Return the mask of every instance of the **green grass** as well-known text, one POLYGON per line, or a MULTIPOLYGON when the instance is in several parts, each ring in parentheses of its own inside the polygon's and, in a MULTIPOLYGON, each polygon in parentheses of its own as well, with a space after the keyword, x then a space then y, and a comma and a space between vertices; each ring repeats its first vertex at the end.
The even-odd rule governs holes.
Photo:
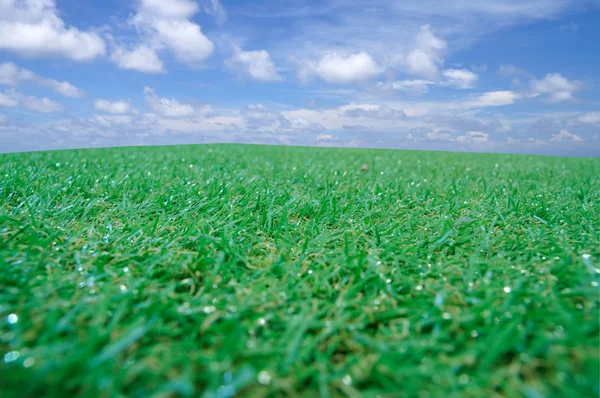
POLYGON ((44 396, 155 397, 186 396, 227 397, 311 396, 420 397, 591 397, 599 395, 600 159, 567 159, 501 155, 243 146, 188 146, 50 152, 0 155, 0 356, 0 394, 4 397, 44 396))

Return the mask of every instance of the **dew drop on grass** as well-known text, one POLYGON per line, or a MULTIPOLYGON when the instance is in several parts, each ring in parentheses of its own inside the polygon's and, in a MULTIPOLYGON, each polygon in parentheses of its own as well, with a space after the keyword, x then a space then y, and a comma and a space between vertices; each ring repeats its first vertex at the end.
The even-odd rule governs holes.
POLYGON ((216 311, 216 307, 214 306, 206 306, 204 307, 203 308, 203 312, 206 314, 211 314, 215 312, 216 311))
POLYGON ((271 383, 272 377, 270 373, 268 371, 264 370, 258 373, 258 382, 262 385, 268 385, 271 383))
POLYGON ((504 292, 508 294, 509 293, 511 293, 512 289, 509 287, 507 286, 503 288, 504 292))
POLYGON ((18 316, 15 314, 11 314, 7 316, 7 322, 12 325, 17 323, 18 321, 18 316))
POLYGON ((419 285, 414 288, 418 291, 419 291, 423 290, 423 286, 421 285, 419 285))
POLYGON ((266 324, 266 320, 263 318, 259 318, 257 322, 258 325, 260 326, 264 326, 266 324))
POLYGON ((20 356, 20 352, 18 351, 12 351, 5 354, 3 359, 5 363, 10 363, 16 361, 20 356))
POLYGON ((342 383, 347 386, 351 386, 352 384, 352 379, 350 375, 345 375, 342 379, 342 383))
POLYGON ((35 358, 30 357, 26 359, 25 359, 23 363, 23 367, 28 368, 34 366, 36 361, 35 358))
POLYGON ((127 288, 125 285, 120 285, 119 289, 121 293, 126 293, 128 289, 127 288))

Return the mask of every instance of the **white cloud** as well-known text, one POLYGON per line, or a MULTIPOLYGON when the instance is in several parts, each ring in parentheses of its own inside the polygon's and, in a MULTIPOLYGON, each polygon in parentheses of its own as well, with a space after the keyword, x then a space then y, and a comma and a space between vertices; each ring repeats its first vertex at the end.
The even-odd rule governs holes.
POLYGON ((9 107, 22 107, 40 113, 50 113, 62 111, 62 105, 45 97, 44 98, 40 98, 33 96, 27 96, 13 89, 9 89, 2 93, 0 91, 0 106, 9 107))
POLYGON ((102 38, 96 33, 83 31, 71 26, 67 26, 59 16, 54 0, 1 0, 0 5, 0 49, 10 51, 23 56, 32 57, 59 56, 78 61, 85 61, 93 59, 105 54, 105 44, 102 38))
MULTIPOLYGON (((478 75, 466 69, 449 69, 442 72, 443 80, 436 80, 436 81, 420 79, 397 81, 393 82, 391 86, 394 90, 412 93, 425 94, 429 91, 429 86, 449 86, 461 89, 469 89, 473 88, 479 79, 478 75)), ((388 84, 379 84, 383 87, 389 87, 388 84)))
POLYGON ((320 61, 316 63, 310 62, 304 65, 300 72, 300 78, 307 79, 314 75, 326 82, 332 84, 346 84, 367 81, 380 74, 384 71, 366 52, 362 52, 346 56, 336 53, 329 53, 323 56, 320 61))
POLYGON ((168 1, 156 0, 141 0, 136 14, 130 19, 130 23, 140 33, 140 42, 128 45, 115 45, 111 58, 119 67, 147 73, 161 73, 164 69, 163 64, 158 54, 163 51, 169 51, 180 61, 192 67, 200 66, 214 51, 214 44, 203 34, 200 26, 190 19, 199 11, 198 3, 188 0, 172 0, 168 1))
POLYGON ((141 45, 131 50, 127 50, 122 47, 117 47, 111 55, 111 59, 122 69, 134 70, 145 73, 153 74, 162 73, 164 70, 163 64, 155 50, 145 45, 141 45))
POLYGON ((85 96, 85 92, 68 82, 64 81, 62 82, 52 79, 45 78, 25 69, 20 68, 13 63, 2 63, 0 66, 0 84, 3 84, 11 86, 16 86, 23 81, 29 81, 50 89, 66 97, 75 98, 81 98, 85 96))
POLYGON ((5 115, 0 114, 0 123, 5 123, 7 120, 7 116, 5 115))
POLYGON ((534 94, 547 96, 548 101, 553 102, 560 102, 573 101, 574 99, 573 94, 582 88, 583 84, 578 81, 570 81, 558 73, 549 73, 541 80, 534 79, 531 83, 531 88, 534 94))
POLYGON ((316 142, 320 142, 329 141, 333 140, 335 138, 331 135, 327 134, 322 134, 318 136, 317 136, 315 140, 316 142))
POLYGON ((280 81, 282 78, 278 73, 272 61, 268 52, 264 50, 256 51, 244 51, 239 48, 234 48, 234 55, 228 63, 230 65, 239 64, 243 69, 245 74, 255 80, 263 82, 269 82, 280 81))
POLYGON ((23 96, 21 99, 21 105, 26 108, 33 111, 41 113, 50 113, 59 112, 63 110, 63 106, 60 104, 47 98, 39 98, 32 96, 23 96))
POLYGON ((74 86, 70 83, 65 81, 61 82, 51 79, 42 79, 37 82, 41 85, 61 94, 66 97, 73 98, 81 98, 85 96, 85 92, 74 86))
POLYGON ((9 90, 4 93, 0 92, 0 107, 13 107, 18 106, 19 102, 17 98, 15 98, 14 91, 9 90))
POLYGON ((160 98, 157 95, 154 89, 145 86, 144 91, 144 95, 146 106, 154 113, 167 118, 183 118, 195 116, 201 116, 206 115, 212 112, 212 108, 209 106, 205 106, 200 108, 196 108, 189 104, 183 103, 176 99, 160 98))
POLYGON ((354 118, 363 118, 386 119, 391 120, 404 119, 407 117, 405 112, 401 109, 395 109, 385 105, 374 108, 366 109, 358 107, 345 110, 343 115, 347 117, 354 118))
POLYGON ((262 104, 252 104, 246 109, 241 112, 244 122, 245 128, 253 132, 272 133, 279 133, 290 129, 290 121, 279 112, 268 111, 262 104))
POLYGON ((590 112, 582 115, 578 117, 579 122, 583 123, 592 124, 600 124, 600 111, 598 112, 590 112))
POLYGON ((479 79, 478 75, 468 70, 464 69, 449 69, 442 72, 446 80, 445 84, 451 85, 461 89, 468 89, 473 88, 479 79))
POLYGON ((209 15, 215 17, 217 24, 221 25, 226 22, 227 18, 227 14, 224 8, 218 0, 204 0, 204 5, 203 10, 209 15))
MULTIPOLYGON (((238 3, 236 13, 252 17, 275 18, 285 21, 302 21, 302 23, 289 23, 281 33, 275 29, 269 39, 269 50, 276 59, 290 58, 295 60, 314 59, 328 51, 346 54, 364 51, 380 64, 403 70, 407 70, 406 57, 415 48, 415 36, 423 25, 430 24, 435 36, 445 42, 449 54, 460 52, 485 39, 489 34, 535 21, 556 17, 569 10, 585 11, 594 1, 584 0, 501 0, 479 1, 415 0, 392 1, 388 0, 370 0, 367 7, 355 0, 322 0, 318 1, 278 1, 276 6, 267 1, 238 3), (277 47, 278 53, 272 52, 277 47)), ((434 81, 435 75, 423 76, 418 68, 416 77, 434 81)), ((444 69, 443 65, 427 62, 434 71, 444 69)), ((442 61, 446 53, 443 49, 437 58, 442 61)))
POLYGON ((155 39, 169 48, 180 61, 192 66, 197 66, 212 54, 214 47, 213 43, 201 32, 200 26, 188 20, 163 20, 159 19, 152 22, 153 27, 156 31, 155 39))
POLYGON ((415 80, 396 81, 392 83, 393 89, 400 91, 409 92, 413 92, 423 94, 427 93, 430 85, 434 85, 435 82, 428 80, 417 79, 415 80))
POLYGON ((472 131, 468 131, 465 136, 460 136, 456 137, 456 141, 462 143, 467 143, 484 144, 489 142, 489 134, 487 134, 482 132, 472 131))
POLYGON ((585 141, 582 138, 563 129, 557 134, 553 134, 551 139, 550 140, 550 141, 555 142, 581 142, 585 141))
POLYGON ((407 72, 413 75, 432 80, 437 80, 439 76, 439 67, 444 64, 444 52, 447 47, 447 42, 437 37, 431 30, 430 25, 425 25, 421 27, 416 39, 416 46, 407 56, 405 61, 407 72))
POLYGON ((497 74, 504 77, 525 76, 531 76, 527 71, 523 70, 523 69, 511 64, 501 64, 497 70, 497 74))
POLYGON ((100 111, 112 114, 128 114, 134 112, 131 104, 129 101, 121 100, 112 102, 107 100, 98 99, 94 103, 94 110, 100 111))
POLYGON ((506 133, 513 130, 511 125, 507 122, 503 120, 482 118, 475 118, 470 115, 466 117, 457 116, 455 111, 449 114, 444 112, 440 114, 426 115, 423 120, 445 128, 451 130, 459 132, 470 131, 484 131, 488 133, 506 133))
POLYGON ((163 0, 140 0, 139 12, 149 15, 161 18, 184 19, 190 18, 197 13, 199 9, 195 1, 185 0, 171 0, 167 1, 163 0))
POLYGON ((261 104, 250 104, 247 108, 235 113, 240 115, 242 119, 239 127, 244 131, 255 133, 265 134, 269 136, 275 134, 292 135, 301 132, 314 133, 326 130, 324 126, 317 122, 312 121, 310 117, 305 117, 301 114, 297 115, 289 114, 285 112, 274 110, 270 110, 261 104))
POLYGON ((493 92, 488 92, 481 95, 474 101, 468 101, 463 104, 467 108, 492 107, 499 106, 503 106, 512 104, 523 97, 521 95, 515 92, 511 91, 497 91, 493 92))
MULTIPOLYGON (((452 141, 454 140, 451 134, 450 133, 438 128, 432 129, 434 130, 429 131, 425 134, 424 138, 429 141, 452 141)), ((414 137, 410 138, 408 139, 414 139, 414 137)))
POLYGON ((0 84, 12 86, 16 86, 21 79, 22 81, 21 71, 18 66, 12 63, 2 63, 0 66, 0 84))

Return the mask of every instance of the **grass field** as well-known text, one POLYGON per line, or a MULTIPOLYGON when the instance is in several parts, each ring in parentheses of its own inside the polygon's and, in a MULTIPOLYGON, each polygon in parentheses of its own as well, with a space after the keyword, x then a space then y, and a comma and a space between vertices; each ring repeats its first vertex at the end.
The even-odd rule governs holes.
POLYGON ((419 397, 590 397, 599 396, 600 159, 567 159, 504 155, 242 146, 188 146, 70 151, 0 155, 0 396, 5 397, 45 396, 156 397, 187 396, 226 397, 312 396, 419 397))

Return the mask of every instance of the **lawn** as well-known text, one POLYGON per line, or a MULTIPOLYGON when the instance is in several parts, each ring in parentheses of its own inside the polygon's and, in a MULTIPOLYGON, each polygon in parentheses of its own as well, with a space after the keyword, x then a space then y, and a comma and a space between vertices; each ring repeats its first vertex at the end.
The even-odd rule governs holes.
POLYGON ((217 397, 340 396, 359 397, 599 397, 600 301, 600 158, 575 159, 508 155, 216 145, 64 151, 0 155, 0 396, 5 397, 46 396, 217 397))

